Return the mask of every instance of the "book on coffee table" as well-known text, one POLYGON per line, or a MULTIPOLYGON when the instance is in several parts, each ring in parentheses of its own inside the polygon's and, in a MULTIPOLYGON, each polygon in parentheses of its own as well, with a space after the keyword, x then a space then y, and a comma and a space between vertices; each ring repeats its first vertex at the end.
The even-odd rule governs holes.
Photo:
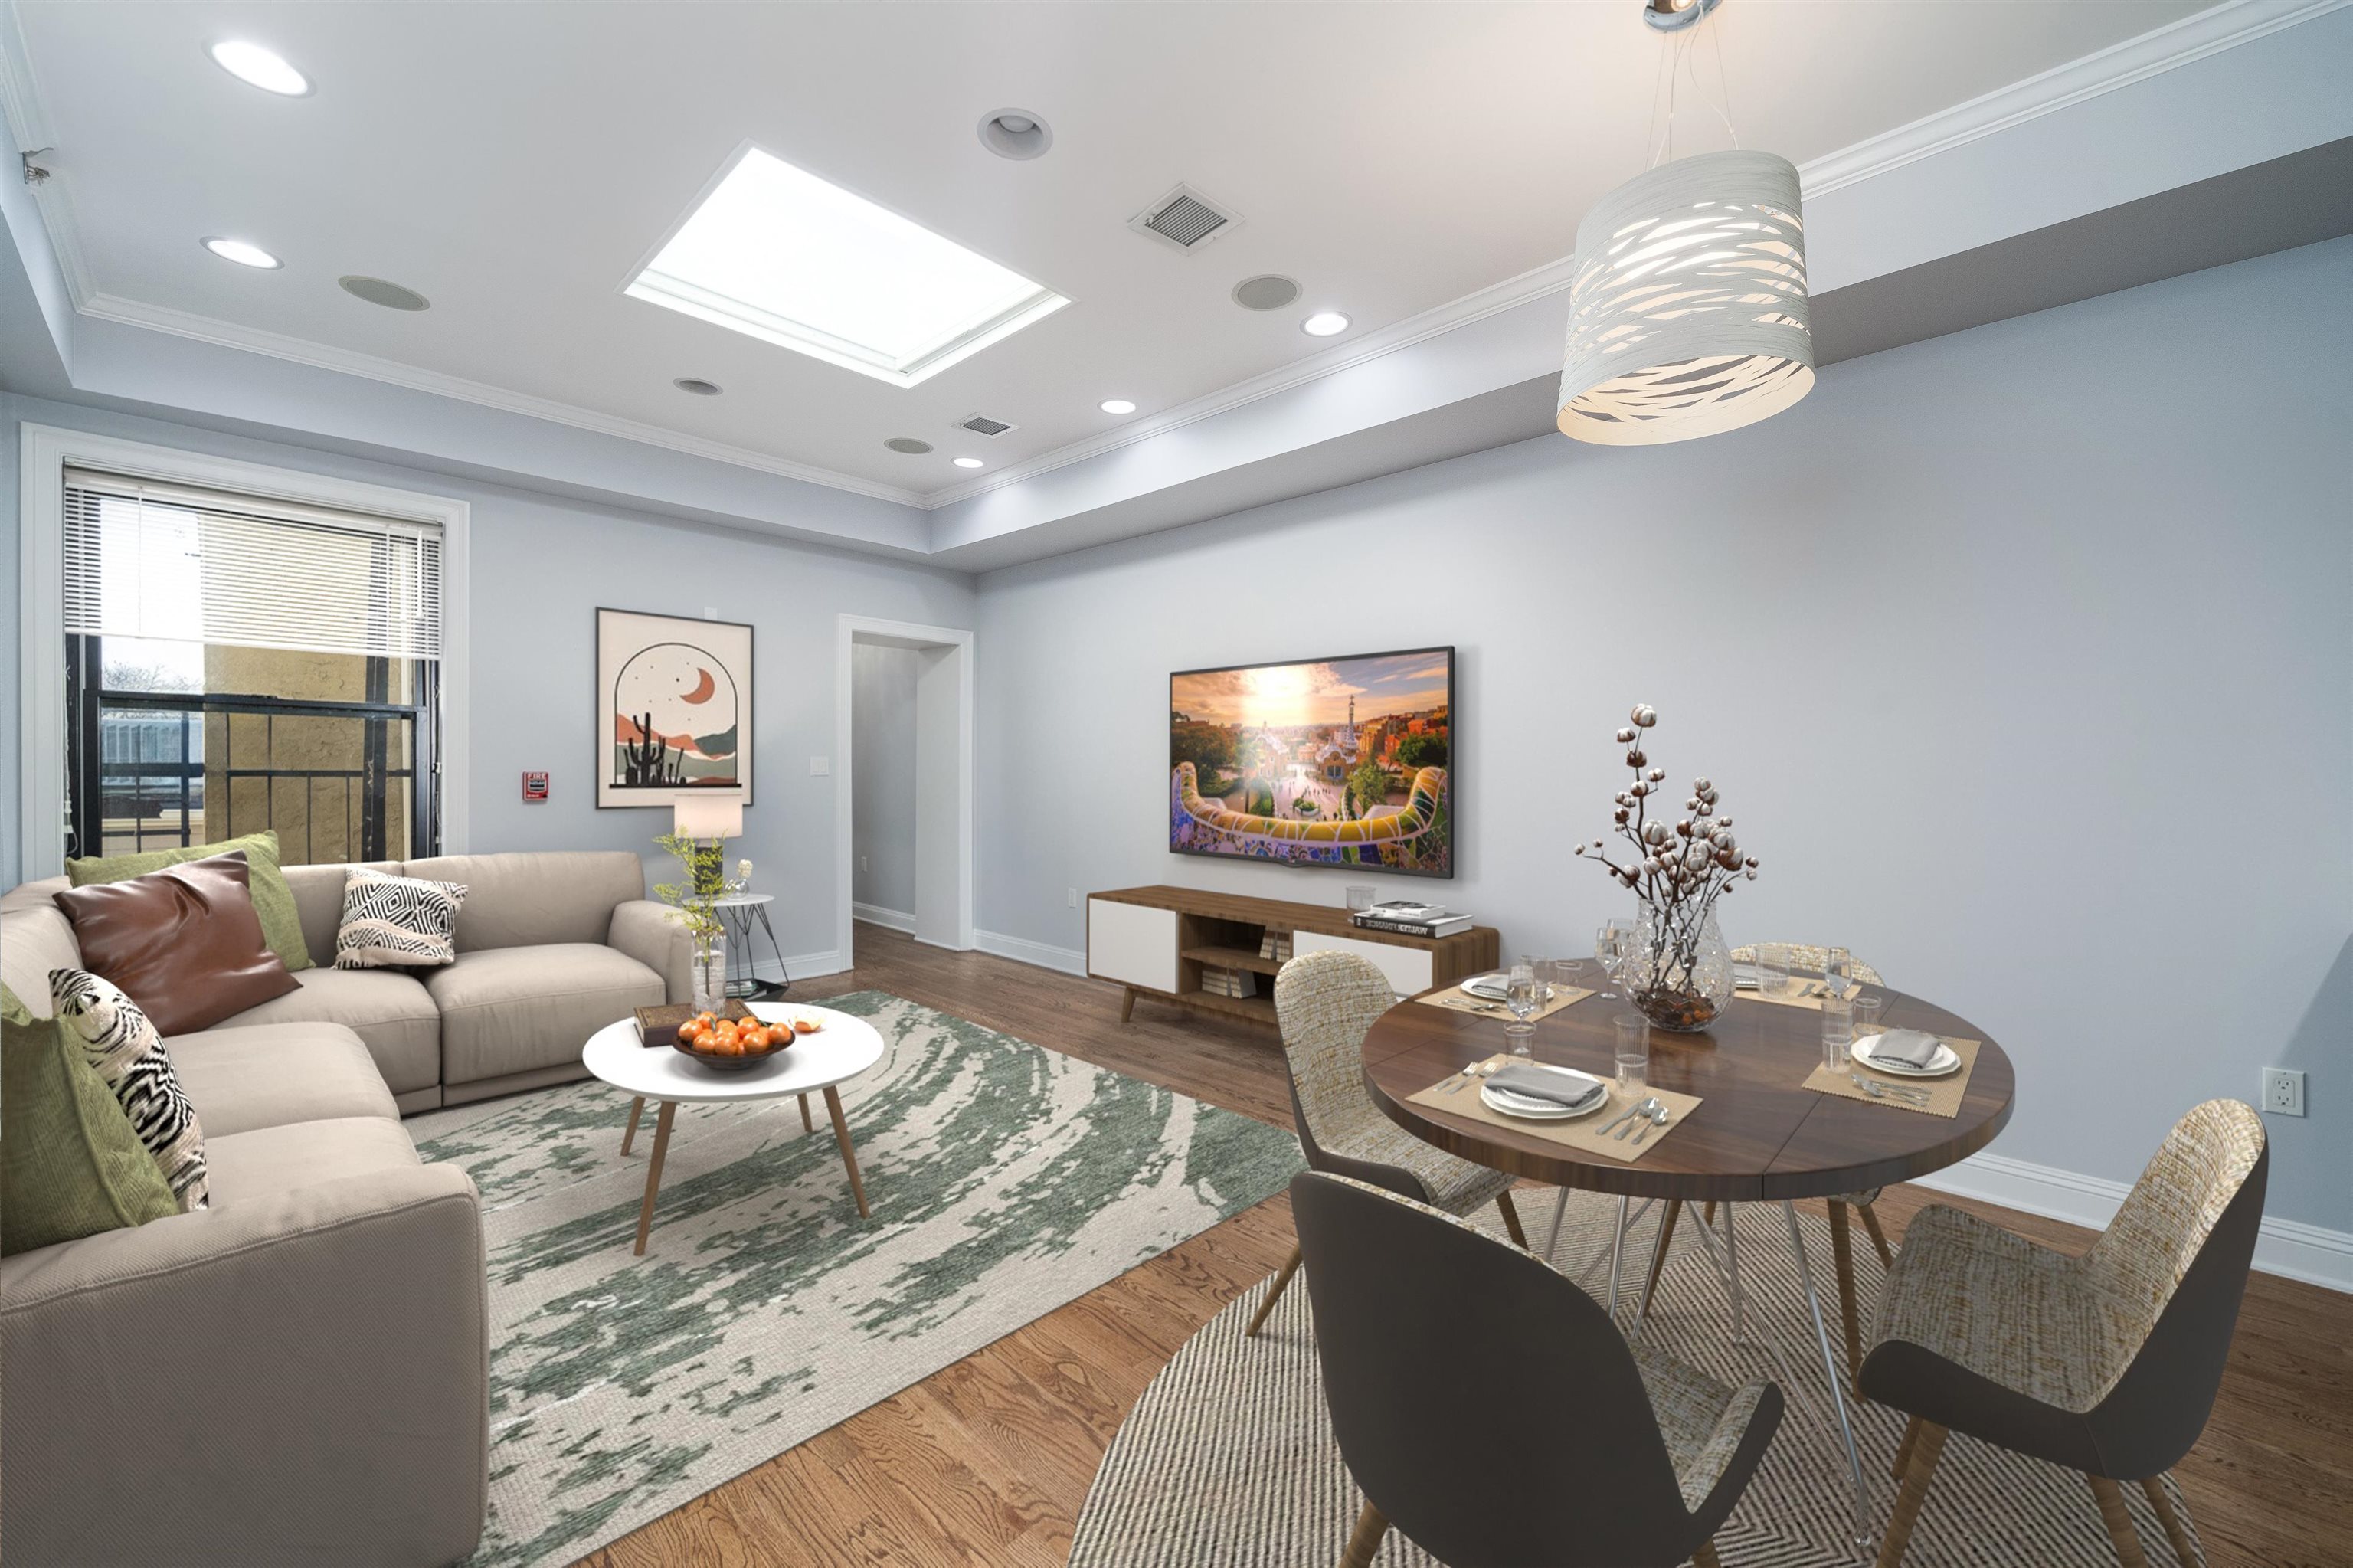
MULTIPOLYGON (((686 1002, 635 1008, 633 1017, 641 1044, 649 1047, 672 1045, 681 1027, 705 1011, 686 1002)), ((741 1001, 731 1000, 722 1008, 711 1010, 717 1018, 740 1022, 754 1016, 741 1001)))

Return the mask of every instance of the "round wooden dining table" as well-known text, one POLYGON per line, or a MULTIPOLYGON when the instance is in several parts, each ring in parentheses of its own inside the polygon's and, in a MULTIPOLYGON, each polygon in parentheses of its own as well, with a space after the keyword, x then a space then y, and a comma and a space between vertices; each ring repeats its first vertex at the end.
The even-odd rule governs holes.
MULTIPOLYGON (((1738 995, 1705 1033, 1651 1032, 1648 1086, 1702 1097, 1701 1103, 1629 1162, 1590 1155, 1520 1129, 1411 1102, 1410 1097, 1507 1048, 1504 1014, 1403 1001, 1375 1022, 1361 1045, 1365 1083, 1373 1100, 1394 1122, 1424 1140, 1470 1160, 1564 1188, 1544 1255, 1556 1251, 1569 1187, 1615 1195, 1621 1201, 1610 1246, 1609 1310, 1617 1317, 1621 1260, 1635 1199, 1722 1205, 1724 1235, 1695 1230, 1725 1289, 1735 1342, 1745 1339, 1734 1204, 1780 1203, 1851 1473, 1856 1543, 1867 1543, 1869 1493, 1830 1336, 1793 1202, 1854 1192, 1931 1173, 1988 1145, 2010 1118, 2016 1079, 2009 1057, 1985 1032, 1947 1009, 1880 985, 1865 985, 1862 993, 1883 998, 1883 1024, 1981 1042, 1957 1114, 1953 1118, 1805 1088, 1807 1075, 1822 1061, 1820 1011, 1738 995)), ((1614 1079, 1615 1016, 1632 1010, 1626 999, 1595 994, 1535 1021, 1531 1050, 1535 1060, 1614 1079)), ((1653 1249, 1663 1251, 1666 1225, 1661 1223, 1653 1249)))

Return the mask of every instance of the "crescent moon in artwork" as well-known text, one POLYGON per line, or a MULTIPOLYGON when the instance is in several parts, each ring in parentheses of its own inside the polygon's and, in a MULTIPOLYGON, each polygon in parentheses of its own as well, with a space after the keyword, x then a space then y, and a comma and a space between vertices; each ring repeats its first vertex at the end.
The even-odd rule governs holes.
POLYGON ((681 701, 692 705, 701 705, 710 700, 715 690, 715 683, 712 676, 708 669, 698 668, 699 683, 695 689, 683 694, 681 701))

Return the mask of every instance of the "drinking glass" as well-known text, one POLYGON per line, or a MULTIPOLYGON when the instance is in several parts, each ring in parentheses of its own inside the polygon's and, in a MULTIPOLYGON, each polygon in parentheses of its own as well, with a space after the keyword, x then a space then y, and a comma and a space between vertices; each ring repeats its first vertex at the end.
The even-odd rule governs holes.
POLYGON ((1511 967, 1507 982, 1506 1005, 1515 1021, 1505 1028, 1507 1047, 1512 1054, 1517 1056, 1532 1056, 1533 1017, 1542 1006, 1540 985, 1534 962, 1524 959, 1511 967))
POLYGON ((1823 973, 1826 988, 1831 994, 1845 997, 1852 995, 1856 983, 1853 972, 1853 960, 1850 952, 1842 948, 1828 948, 1824 962, 1823 973))
POLYGON ((1822 1060, 1825 1070, 1841 1074, 1851 1071, 1850 1050, 1854 1038, 1854 1008, 1851 999, 1841 994, 1823 998, 1820 1005, 1822 1060))
POLYGON ((1650 1023, 1647 1018, 1637 1012, 1623 1012, 1614 1016, 1616 1085, 1622 1095, 1640 1094, 1646 1086, 1649 1056, 1650 1023))
POLYGON ((1757 966, 1759 995, 1780 995, 1787 991, 1790 979, 1791 959, 1788 946, 1782 944, 1761 944, 1757 949, 1757 966))
POLYGON ((1858 992, 1852 998, 1853 1037, 1858 1039, 1881 1033, 1883 1027, 1882 1020, 1885 999, 1881 996, 1858 992))
POLYGON ((1346 908, 1353 913, 1360 913, 1370 909, 1375 902, 1377 890, 1374 886, 1360 885, 1349 885, 1345 889, 1346 908))
POLYGON ((1595 943, 1596 959, 1601 970, 1603 982, 1599 994, 1606 999, 1615 999, 1616 992, 1611 988, 1618 980, 1620 963, 1622 957, 1621 933, 1614 921, 1597 928, 1595 943))

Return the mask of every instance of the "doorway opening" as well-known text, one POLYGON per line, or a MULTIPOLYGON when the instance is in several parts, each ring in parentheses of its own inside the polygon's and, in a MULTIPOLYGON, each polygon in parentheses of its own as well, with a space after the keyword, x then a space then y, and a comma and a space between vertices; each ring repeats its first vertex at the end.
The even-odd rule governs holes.
POLYGON ((844 968, 854 963, 854 923, 861 917, 907 931, 919 942, 959 951, 973 948, 972 850, 973 704, 971 632, 844 614, 838 618, 836 779, 838 948, 844 968))

